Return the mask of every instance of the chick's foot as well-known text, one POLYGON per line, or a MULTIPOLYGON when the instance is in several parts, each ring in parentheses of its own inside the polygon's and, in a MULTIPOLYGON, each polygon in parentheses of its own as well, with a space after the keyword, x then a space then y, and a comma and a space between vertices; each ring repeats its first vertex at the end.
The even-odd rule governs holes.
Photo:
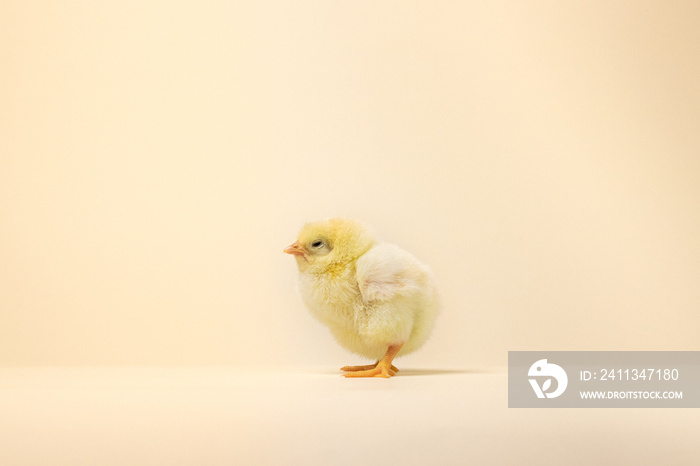
POLYGON ((400 350, 404 343, 402 343, 395 345, 390 345, 384 357, 373 366, 347 366, 342 369, 349 371, 344 374, 345 378, 362 377, 379 377, 388 378, 395 375, 397 369, 391 364, 394 358, 400 350))
MULTIPOLYGON (((342 371, 348 372, 365 371, 374 369, 379 363, 379 361, 375 363, 370 365, 352 366, 345 366, 340 369, 342 371)), ((391 364, 390 368, 392 371, 397 372, 400 370, 391 364)))
POLYGON ((391 369, 390 365, 388 366, 380 363, 373 367, 369 366, 367 367, 372 367, 371 369, 346 372, 344 375, 346 378, 359 377, 379 377, 388 378, 395 375, 395 371, 391 369))

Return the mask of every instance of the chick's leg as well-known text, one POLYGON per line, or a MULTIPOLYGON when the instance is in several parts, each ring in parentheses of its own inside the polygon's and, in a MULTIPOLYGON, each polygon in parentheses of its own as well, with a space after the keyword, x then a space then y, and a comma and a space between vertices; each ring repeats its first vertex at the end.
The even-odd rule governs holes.
MULTIPOLYGON (((404 344, 402 343, 394 345, 390 345, 385 355, 374 367, 370 366, 365 366, 370 368, 368 369, 364 369, 347 372, 344 376, 347 377, 379 377, 388 378, 395 375, 395 368, 391 364, 394 358, 404 344)), ((343 370, 350 370, 350 368, 343 368, 343 370)), ((353 368, 359 366, 350 366, 353 368)))

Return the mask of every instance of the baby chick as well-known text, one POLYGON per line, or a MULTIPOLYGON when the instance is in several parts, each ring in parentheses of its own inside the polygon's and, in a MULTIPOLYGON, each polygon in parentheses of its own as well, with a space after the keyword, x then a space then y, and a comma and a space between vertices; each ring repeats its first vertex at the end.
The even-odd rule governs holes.
POLYGON ((391 377, 398 371, 392 364, 394 357, 416 351, 425 343, 434 325, 438 312, 438 300, 429 269, 410 254, 394 245, 376 242, 368 227, 357 221, 343 218, 334 219, 308 224, 303 227, 296 242, 285 248, 284 252, 295 256, 299 272, 299 290, 305 304, 316 318, 328 327, 335 338, 342 346, 354 353, 377 360, 376 364, 365 366, 344 366, 345 377, 391 377))

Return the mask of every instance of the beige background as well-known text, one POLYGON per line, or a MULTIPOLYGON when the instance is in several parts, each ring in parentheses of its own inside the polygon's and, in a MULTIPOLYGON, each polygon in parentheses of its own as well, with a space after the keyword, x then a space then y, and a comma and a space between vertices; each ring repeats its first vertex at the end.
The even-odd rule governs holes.
POLYGON ((358 217, 373 225, 381 237, 409 249, 434 269, 445 307, 434 336, 425 349, 402 362, 410 367, 474 368, 506 364, 507 350, 697 350, 700 321, 700 5, 696 2, 163 2, 109 1, 105 2, 1 2, 0 15, 0 365, 224 365, 347 364, 357 359, 345 353, 304 309, 294 291, 296 269, 291 258, 280 253, 306 221, 338 215, 358 217))
POLYGON ((507 409, 507 350, 699 350, 700 250, 700 3, 679 1, 306 2, 118 1, 0 3, 0 367, 0 465, 23 465, 440 464, 698 465, 700 418, 691 409, 507 409), (445 307, 432 340, 419 352, 397 362, 402 372, 390 380, 339 378, 338 367, 359 360, 343 351, 306 311, 295 294, 296 266, 282 251, 305 222, 339 214, 372 223, 380 236, 410 250, 434 269, 445 307))

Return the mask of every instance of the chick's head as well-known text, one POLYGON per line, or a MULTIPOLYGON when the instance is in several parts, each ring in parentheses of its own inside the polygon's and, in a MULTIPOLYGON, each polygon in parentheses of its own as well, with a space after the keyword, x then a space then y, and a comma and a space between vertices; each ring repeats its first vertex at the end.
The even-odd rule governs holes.
POLYGON ((355 220, 342 218, 335 218, 327 220, 308 224, 303 227, 296 242, 284 249, 285 253, 294 255, 300 272, 324 273, 340 265, 354 261, 371 248, 374 243, 373 235, 367 226, 355 220))

